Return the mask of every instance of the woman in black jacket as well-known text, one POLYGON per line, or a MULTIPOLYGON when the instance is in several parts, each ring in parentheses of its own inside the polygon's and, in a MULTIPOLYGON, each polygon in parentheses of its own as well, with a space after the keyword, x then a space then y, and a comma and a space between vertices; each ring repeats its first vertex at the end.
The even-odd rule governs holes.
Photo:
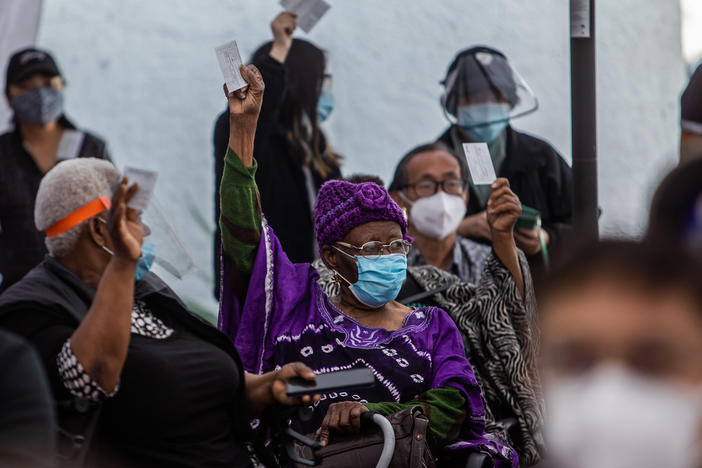
MULTIPOLYGON (((282 11, 271 24, 274 40, 264 44, 255 51, 251 60, 261 72, 266 88, 255 139, 255 157, 258 162, 256 181, 260 191, 263 212, 293 262, 311 262, 316 257, 312 216, 317 190, 325 181, 340 177, 340 157, 333 152, 319 124, 325 120, 333 109, 333 98, 330 91, 331 77, 326 71, 325 52, 307 41, 291 38, 296 25, 296 14, 282 11)), ((229 135, 229 116, 226 110, 217 119, 214 135, 216 225, 219 219, 219 187, 229 135)), ((215 274, 219 275, 219 231, 215 240, 215 274)))
MULTIPOLYGON (((0 297, 0 326, 27 338, 39 352, 59 411, 59 423, 66 432, 88 438, 87 461, 88 466, 170 466, 251 467, 252 445, 248 421, 274 403, 295 403, 285 397, 284 382, 293 375, 313 379, 312 371, 297 362, 265 375, 246 374, 232 342, 215 328, 190 312, 175 293, 153 273, 148 272, 153 257, 142 253, 142 240, 149 232, 141 223, 138 211, 126 205, 135 191, 109 162, 90 158, 81 158, 59 163, 42 179, 36 199, 35 225, 47 234, 48 257, 0 297), (107 195, 116 187, 111 203, 107 195)), ((70 466, 80 466, 81 450, 75 450, 70 466)))

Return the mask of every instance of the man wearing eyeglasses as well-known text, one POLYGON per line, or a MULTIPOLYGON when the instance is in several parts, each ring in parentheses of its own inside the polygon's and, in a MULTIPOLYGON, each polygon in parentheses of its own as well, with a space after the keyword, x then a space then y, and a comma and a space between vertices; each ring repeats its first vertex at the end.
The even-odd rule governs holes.
POLYGON ((475 284, 479 282, 483 268, 491 251, 490 246, 459 236, 457 230, 465 214, 468 200, 467 179, 468 172, 465 160, 456 155, 441 142, 417 147, 406 154, 398 164, 389 190, 393 198, 408 213, 409 229, 415 241, 408 255, 408 266, 418 266, 428 264, 450 272, 468 283, 475 284))

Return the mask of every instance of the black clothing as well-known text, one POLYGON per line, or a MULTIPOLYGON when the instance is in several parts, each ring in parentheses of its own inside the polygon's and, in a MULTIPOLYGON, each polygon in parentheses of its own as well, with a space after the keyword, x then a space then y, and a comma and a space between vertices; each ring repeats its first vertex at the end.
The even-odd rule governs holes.
MULTIPOLYGON (((25 148, 18 128, 0 135, 0 276, 0 293, 19 280, 31 269, 42 261, 46 252, 44 241, 44 233, 37 230, 34 221, 35 198, 40 182, 44 175, 25 148)), ((96 136, 86 132, 78 156, 83 157, 95 157, 109 160, 105 142, 96 136)), ((59 124, 67 129, 75 129, 74 125, 64 117, 60 117, 59 124)))
MULTIPOLYGON (((120 378, 120 388, 115 396, 104 401, 95 434, 88 453, 88 463, 97 466, 207 466, 218 467, 249 466, 248 452, 244 444, 249 434, 244 398, 243 367, 231 341, 215 328, 189 312, 177 296, 152 272, 135 284, 135 298, 144 302, 152 313, 175 332, 166 339, 154 339, 131 333, 127 357, 120 378)), ((72 398, 62 383, 55 360, 64 343, 72 334, 87 313, 95 293, 54 259, 48 257, 0 297, 0 325, 24 336, 31 341, 40 353, 56 399, 60 401, 72 398)))
MULTIPOLYGON (((519 198, 522 203, 541 212, 542 226, 549 234, 552 246, 570 230, 572 219, 572 170, 555 149, 548 143, 542 140, 507 127, 506 157, 500 168, 496 168, 497 175, 508 179, 512 190, 519 198)), ((463 154, 462 143, 454 138, 453 126, 437 139, 459 154, 463 154)), ((485 210, 485 206, 481 206, 479 198, 471 186, 467 214, 475 214, 485 210)))
POLYGON ((699 66, 691 77, 688 84, 681 97, 681 116, 684 130, 700 134, 702 131, 702 66, 699 66))
MULTIPOLYGON (((256 181, 260 191, 262 210, 269 224, 274 230, 290 260, 297 263, 314 261, 315 256, 315 247, 313 223, 313 213, 304 173, 301 165, 302 157, 288 140, 278 121, 280 107, 284 99, 287 85, 286 73, 284 65, 267 55, 255 58, 254 63, 260 70, 266 86, 255 137, 254 156, 258 164, 256 181)), ((229 126, 228 111, 224 110, 215 123, 214 140, 215 178, 216 183, 215 202, 215 225, 219 226, 219 188, 229 136, 229 126)), ((310 164, 310 169, 315 193, 326 180, 340 177, 339 169, 324 177, 310 164)), ((215 276, 219 278, 219 230, 217 230, 215 241, 215 276)), ((326 144, 321 134, 322 140, 320 144, 323 150, 326 144)), ((214 294, 218 298, 218 290, 214 294)))
POLYGON ((37 467, 50 466, 55 440, 55 424, 53 403, 48 383, 38 356, 29 344, 19 337, 0 330, 0 367, 2 374, 0 381, 0 467, 37 467))

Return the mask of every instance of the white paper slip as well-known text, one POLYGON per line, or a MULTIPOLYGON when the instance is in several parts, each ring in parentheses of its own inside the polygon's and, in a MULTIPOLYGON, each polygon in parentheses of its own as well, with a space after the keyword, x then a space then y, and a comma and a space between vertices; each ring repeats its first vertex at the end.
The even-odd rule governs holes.
POLYGON ((144 211, 146 210, 153 195, 155 184, 158 176, 158 172, 130 167, 125 167, 124 172, 124 176, 128 178, 130 187, 134 183, 138 183, 138 190, 132 197, 128 204, 129 207, 139 210, 144 211))
POLYGON ((488 185, 493 183, 496 179, 496 175, 489 151, 486 143, 464 143, 463 146, 464 151, 474 185, 488 185))
POLYGON ((325 0, 280 0, 280 3, 285 10, 293 12, 297 14, 297 24, 305 33, 309 33, 311 30, 322 17, 330 9, 330 5, 325 0))
POLYGON ((242 62, 236 41, 231 41, 227 43, 215 48, 215 50, 221 71, 229 92, 235 91, 248 85, 241 75, 240 66, 242 62))

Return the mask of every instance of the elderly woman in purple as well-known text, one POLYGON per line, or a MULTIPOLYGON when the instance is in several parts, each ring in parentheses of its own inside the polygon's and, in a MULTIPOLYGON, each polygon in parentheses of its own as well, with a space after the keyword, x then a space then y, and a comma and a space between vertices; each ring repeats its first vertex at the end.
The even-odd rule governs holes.
MULTIPOLYGON (((219 327, 233 339, 247 371, 260 374, 290 361, 302 361, 318 373, 361 367, 372 369, 379 384, 373 389, 327 394, 315 407, 315 417, 306 429, 317 432, 325 445, 335 433, 359 430, 361 412, 373 410, 386 415, 414 405, 422 406, 430 420, 430 430, 435 446, 443 446, 459 438, 462 446, 491 453, 501 466, 517 466, 516 454, 499 436, 485 432, 485 409, 474 373, 466 358, 462 338, 451 318, 441 309, 433 307, 410 308, 394 301, 406 276, 406 256, 411 242, 403 213, 384 188, 372 183, 326 182, 319 191, 313 213, 320 256, 333 273, 340 286, 338 296, 328 298, 317 283, 319 273, 309 264, 292 264, 262 215, 255 180, 256 162, 253 157, 256 124, 265 88, 257 69, 251 65, 240 70, 249 87, 228 94, 230 117, 230 137, 221 187, 223 266, 219 327)), ((510 286, 525 295, 519 255, 511 232, 521 210, 518 198, 510 191, 507 179, 498 179, 493 185, 487 214, 493 237, 495 264, 509 273, 510 286)))

